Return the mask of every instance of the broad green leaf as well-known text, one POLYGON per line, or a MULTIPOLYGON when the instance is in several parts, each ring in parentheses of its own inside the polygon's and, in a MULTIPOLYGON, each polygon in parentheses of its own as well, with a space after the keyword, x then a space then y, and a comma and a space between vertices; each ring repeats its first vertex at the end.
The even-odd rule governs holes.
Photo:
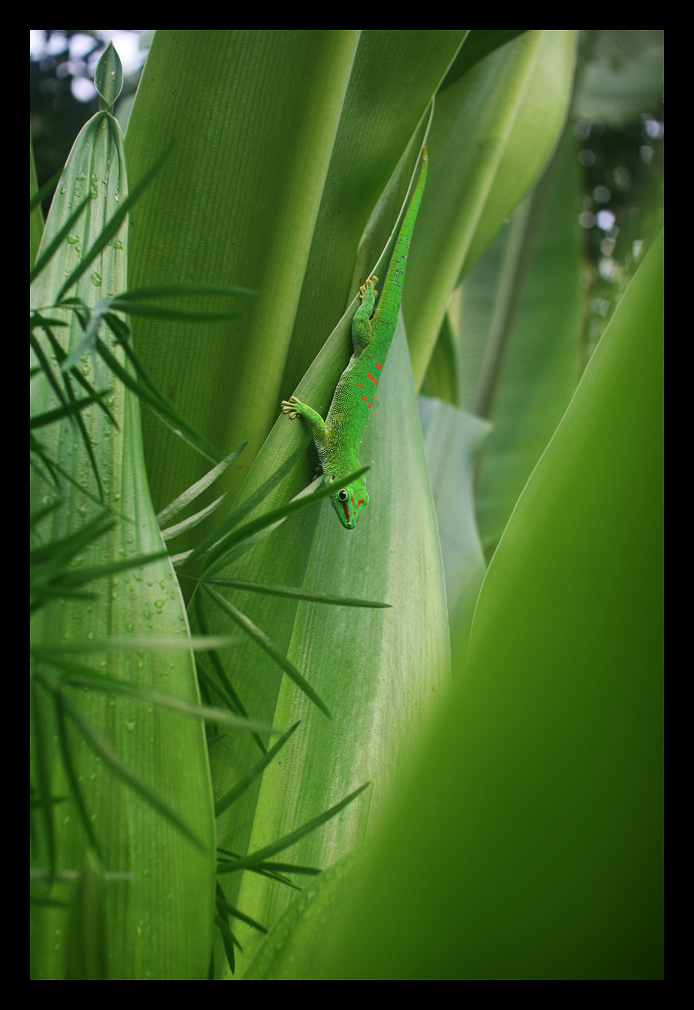
POLYGON ((293 964, 294 979, 471 979, 642 980, 663 978, 662 476, 663 443, 663 234, 643 261, 590 360, 566 414, 523 491, 486 575, 474 619, 467 663, 418 757, 415 773, 392 808, 366 868, 354 882, 349 903, 331 927, 321 922, 321 948, 293 964))
MULTIPOLYGON (((78 552, 63 560, 64 578, 57 569, 58 597, 48 601, 34 618, 31 641, 45 652, 36 660, 33 780, 38 786, 44 810, 60 799, 54 818, 54 843, 44 821, 36 821, 32 862, 39 870, 56 871, 56 884, 34 883, 34 895, 66 902, 74 890, 69 873, 83 866, 87 849, 98 843, 104 868, 103 899, 106 966, 100 941, 92 953, 83 948, 81 937, 102 914, 83 873, 71 926, 61 904, 36 905, 32 917, 32 977, 38 979, 93 978, 124 979, 207 978, 214 899, 214 826, 208 760, 202 723, 153 705, 80 687, 64 687, 49 644, 115 636, 187 639, 188 631, 183 601, 154 516, 142 456, 139 404, 116 380, 107 402, 118 429, 97 405, 81 410, 82 435, 68 416, 39 432, 44 451, 69 478, 61 481, 59 494, 39 477, 34 480, 31 503, 42 519, 33 525, 34 542, 45 549, 48 566, 52 543, 78 544, 81 531, 103 521, 102 536, 87 536, 78 552), (86 579, 96 599, 68 598, 69 587, 86 579), (103 503, 93 494, 96 473, 103 503), (143 567, 147 555, 159 557, 143 567), (117 883, 110 874, 125 873, 117 883)), ((127 222, 123 222, 101 248, 100 237, 129 194, 119 125, 104 111, 90 119, 76 140, 56 191, 39 252, 46 249, 85 195, 85 209, 31 288, 33 306, 51 306, 66 278, 83 269, 72 290, 91 309, 104 297, 127 289, 127 222), (100 249, 91 263, 84 259, 88 249, 100 249)), ((107 652, 94 661, 94 672, 154 693, 172 696, 187 707, 200 704, 190 648, 176 651, 107 652)), ((43 415, 61 402, 42 368, 32 380, 32 413, 43 415)), ((85 335, 75 312, 54 310, 69 326, 55 329, 64 360, 85 335)), ((99 388, 107 373, 104 365, 85 355, 77 366, 99 388)), ((42 363, 52 363, 57 356, 44 331, 34 330, 43 350, 42 363)), ((103 337, 123 368, 123 353, 104 332, 103 337)))
POLYGON ((471 622, 479 591, 486 569, 486 565, 476 525, 474 504, 473 483, 478 456, 490 433, 491 424, 439 400, 419 396, 418 403, 424 439, 424 448, 436 512, 445 578, 453 663, 460 662, 465 655, 471 622))
POLYGON ((569 129, 534 193, 518 207, 509 224, 497 237, 465 279, 459 300, 450 309, 457 335, 460 407, 493 421, 493 430, 482 452, 476 483, 476 507, 480 533, 487 557, 491 556, 527 479, 551 437, 570 400, 581 372, 582 352, 583 300, 581 295, 579 241, 576 211, 578 186, 575 141, 569 129))
POLYGON ((478 62, 496 49, 523 33, 523 30, 470 30, 467 34, 464 47, 462 47, 441 86, 441 91, 450 86, 478 62))
POLYGON ((568 109, 573 84, 576 40, 575 31, 528 31, 492 52, 438 96, 429 142, 430 171, 419 217, 417 242, 413 244, 403 302, 416 388, 420 388, 445 314, 449 296, 501 228, 503 222, 540 175, 561 134, 568 109))

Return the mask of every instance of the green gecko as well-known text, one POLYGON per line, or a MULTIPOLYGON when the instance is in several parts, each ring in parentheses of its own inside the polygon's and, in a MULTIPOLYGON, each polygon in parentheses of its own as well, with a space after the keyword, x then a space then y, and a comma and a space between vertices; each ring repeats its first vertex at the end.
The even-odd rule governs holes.
POLYGON ((329 497, 341 523, 348 530, 354 529, 361 513, 370 500, 363 475, 350 483, 342 484, 344 477, 361 468, 358 452, 368 421, 378 383, 378 375, 383 366, 396 328, 410 243, 426 180, 428 164, 427 148, 423 148, 420 174, 396 242, 380 298, 374 313, 377 276, 371 276, 360 288, 361 304, 354 316, 352 326, 353 354, 337 385, 325 422, 317 412, 293 396, 281 402, 283 412, 293 419, 301 414, 310 425, 325 480, 329 484, 336 483, 339 489, 329 497))

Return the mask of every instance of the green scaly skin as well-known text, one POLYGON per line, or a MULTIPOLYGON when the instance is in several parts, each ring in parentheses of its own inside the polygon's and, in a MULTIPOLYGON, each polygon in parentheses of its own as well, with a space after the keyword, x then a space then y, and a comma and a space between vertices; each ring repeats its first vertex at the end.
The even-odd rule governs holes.
POLYGON ((415 190, 399 233, 378 304, 374 312, 377 276, 370 277, 360 289, 361 305, 355 314, 352 325, 353 354, 337 385, 325 422, 316 411, 293 396, 287 401, 282 400, 282 409, 291 419, 302 415, 310 425, 326 483, 338 485, 330 499, 341 523, 348 530, 354 529, 361 513, 370 500, 363 476, 349 483, 342 483, 345 477, 360 468, 359 449, 369 419, 380 374, 396 328, 410 243, 426 179, 428 163, 427 151, 424 147, 422 154, 422 166, 415 190))

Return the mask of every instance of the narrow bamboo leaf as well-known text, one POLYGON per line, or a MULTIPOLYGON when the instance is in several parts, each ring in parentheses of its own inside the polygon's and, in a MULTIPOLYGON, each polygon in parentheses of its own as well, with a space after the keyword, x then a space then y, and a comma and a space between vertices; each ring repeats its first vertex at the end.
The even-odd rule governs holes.
POLYGON ((33 310, 30 315, 30 332, 37 328, 50 326, 56 328, 67 327, 68 323, 63 319, 45 316, 39 311, 33 310))
MULTIPOLYGON (((45 326, 44 331, 48 339, 59 366, 59 375, 64 383, 66 392, 69 397, 73 397, 72 389, 68 376, 62 366, 68 357, 53 333, 51 328, 45 326)), ((69 376, 82 386, 90 394, 94 392, 93 388, 85 376, 83 376, 79 368, 74 368, 69 371, 69 376)), ((119 426, 116 419, 110 409, 105 405, 100 405, 104 412, 117 430, 119 426)))
POLYGON ((167 552, 155 552, 155 553, 136 558, 130 558, 112 562, 102 565, 87 567, 75 572, 65 572, 60 577, 61 584, 67 587, 83 585, 101 578, 112 575, 118 572, 149 565, 156 561, 168 556, 167 552))
POLYGON ((374 601, 336 596, 325 593, 309 592, 295 587, 277 586, 225 578, 207 578, 200 581, 205 584, 225 585, 229 587, 261 593, 328 604, 357 607, 374 608, 388 608, 390 604, 374 601))
POLYGON ((60 899, 56 899, 32 895, 30 893, 30 905, 43 906, 63 910, 68 908, 68 902, 60 899))
POLYGON ((30 460, 32 468, 36 473, 44 484, 52 490, 60 488, 60 483, 55 463, 44 450, 41 444, 33 435, 30 435, 30 460), (39 464, 39 459, 43 464, 44 470, 39 464))
POLYGON ((30 134, 30 178, 29 182, 30 194, 30 218, 29 222, 30 238, 30 269, 33 267, 41 241, 44 225, 43 209, 34 202, 34 198, 38 196, 37 191, 38 187, 36 169, 32 139, 30 134))
POLYGON ((110 390, 102 390, 91 395, 64 405, 51 411, 36 415, 30 418, 30 430, 34 430, 54 423, 64 417, 71 416, 78 413, 94 403, 100 402, 109 395, 110 390))
POLYGON ((154 650, 182 650, 207 651, 236 644, 241 640, 241 636, 198 636, 155 638, 144 637, 122 638, 116 637, 100 639, 81 639, 51 643, 47 642, 42 643, 41 648, 46 654, 50 650, 51 655, 68 654, 154 650))
POLYGON ((48 571, 59 572, 64 564, 89 544, 92 544, 111 530, 115 524, 115 520, 107 514, 102 512, 80 528, 58 540, 54 540, 48 544, 42 544, 32 547, 30 551, 30 560, 32 565, 37 565, 47 561, 51 566, 48 571))
MULTIPOLYGON (((267 868, 270 864, 265 864, 261 866, 252 866, 247 868, 247 872, 251 873, 257 876, 264 877, 277 881, 294 890, 300 891, 302 889, 281 873, 267 868)), ((240 859, 240 855, 218 847, 218 866, 229 867, 231 862, 240 859)))
POLYGON ((196 719, 204 719, 244 731, 276 735, 281 732, 270 725, 233 715, 222 709, 192 705, 174 696, 165 694, 156 690, 100 676, 87 667, 60 660, 46 650, 35 650, 35 656, 65 671, 60 683, 73 687, 86 688, 114 695, 123 695, 150 706, 177 712, 182 715, 196 719))
MULTIPOLYGON (((219 542, 228 531, 236 526, 271 494, 291 472, 305 452, 302 447, 298 447, 294 452, 286 454, 273 473, 240 504, 234 508, 227 518, 208 534, 193 549, 199 556, 207 552, 211 546, 219 542)), ((260 531, 232 549, 226 559, 231 562, 251 548, 265 536, 274 526, 270 526, 260 531)), ((188 551, 172 557, 178 569, 184 567, 182 562, 189 562, 193 552, 188 551)), ((273 525, 279 525, 281 519, 273 525)))
MULTIPOLYGON (((159 392, 153 393, 154 387, 148 380, 146 384, 137 382, 120 364, 106 347, 101 340, 97 340, 96 345, 100 355, 123 383, 139 397, 149 404, 156 413, 178 425, 185 431, 189 433, 193 439, 217 457, 219 454, 213 445, 191 425, 163 398, 159 392)), ((136 361, 135 356, 127 343, 122 343, 122 348, 137 372, 142 377, 143 371, 136 361)))
MULTIPOLYGON (((72 419, 79 429, 82 440, 95 480, 100 500, 103 500, 103 487, 91 439, 88 434, 83 418, 79 414, 72 419)), ((45 326, 44 331, 60 365, 64 362, 66 355, 49 327, 45 326)), ((63 380, 65 392, 65 397, 59 392, 59 399, 74 402, 75 396, 68 376, 64 375, 63 380)), ((86 389, 89 395, 93 395, 95 391, 87 380, 80 373, 76 368, 69 373, 74 378, 86 389)), ((54 375, 53 368, 43 370, 55 392, 58 388, 58 376, 54 375)), ((118 426, 111 411, 102 401, 98 401, 100 407, 117 429, 118 426)), ((42 351, 40 361, 48 361, 42 351)), ((32 337, 32 346, 38 342, 32 337)), ((61 366, 59 374, 63 374, 61 366)))
POLYGON ((55 499, 44 504, 39 508, 30 512, 30 529, 37 525, 47 516, 57 508, 59 507, 59 499, 55 499))
MULTIPOLYGON (((334 493, 334 489, 329 484, 314 490, 309 486, 310 494, 298 496, 288 503, 268 512, 254 520, 234 529, 216 543, 215 547, 207 551, 205 559, 206 570, 211 570, 213 565, 220 567, 227 563, 225 556, 232 547, 260 531, 334 493)), ((345 481, 351 481, 366 473, 371 467, 365 466, 345 476, 345 481)), ((201 548, 196 548, 181 567, 186 567, 202 553, 201 548)))
POLYGON ((301 891, 300 885, 296 884, 283 874, 267 868, 270 864, 265 864, 261 866, 248 867, 246 871, 260 877, 264 877, 278 882, 289 888, 297 891, 301 891))
POLYGON ((286 453, 278 460, 276 460, 274 469, 262 483, 240 501, 236 502, 232 511, 222 528, 225 531, 237 525, 248 515, 263 503, 280 486, 282 482, 294 469, 305 453, 305 446, 295 448, 292 452, 286 453))
POLYGON ((61 365, 64 372, 75 368, 81 359, 94 352, 96 346, 97 336, 105 316, 109 310, 108 299, 102 299, 91 312, 81 304, 74 306, 75 314, 85 332, 83 338, 77 342, 66 361, 61 365))
MULTIPOLYGON (((235 713, 240 710, 234 699, 217 680, 208 673, 198 659, 196 664, 197 676, 201 694, 206 704, 212 706, 212 696, 216 696, 224 707, 230 711, 235 713)), ((225 738, 227 734, 216 734, 215 736, 207 738, 208 745, 225 738)))
MULTIPOLYGON (((30 332, 30 344, 40 363, 40 369, 48 379, 58 399, 63 403, 67 403, 58 378, 54 373, 47 356, 44 352, 43 348, 32 332, 30 332)), ((47 320, 42 320, 40 326, 45 327, 47 320)), ((59 371, 58 375, 63 375, 59 371)))
POLYGON ((90 201, 91 197, 87 196, 80 202, 75 210, 69 217, 65 223, 37 259, 32 270, 30 272, 30 282, 36 280, 40 274, 53 257, 73 228, 87 205, 90 201))
POLYGON ((222 899, 218 897, 217 902, 217 908, 224 911, 227 914, 245 922, 249 925, 263 933, 267 933, 267 929, 250 917, 222 899))
MULTIPOLYGON (((87 319, 78 313, 86 334, 67 358, 61 351, 61 371, 68 371, 84 384, 75 366, 85 354, 96 351, 121 381, 152 408, 156 414, 182 438, 199 451, 203 445, 215 460, 219 455, 215 447, 175 410, 156 388, 142 368, 129 343, 131 335, 129 327, 112 312, 106 308, 111 302, 107 299, 102 301, 87 319), (142 382, 138 383, 120 363, 97 335, 102 321, 106 323, 116 336, 130 362, 142 382), (184 431, 192 438, 192 442, 185 438, 184 431)), ((90 452, 91 447, 87 440, 86 445, 90 452)))
MULTIPOLYGON (((241 699, 236 691, 216 650, 212 650, 209 654, 210 661, 214 668, 223 691, 223 699, 233 711, 241 713, 247 719, 248 714, 241 699)), ((209 625, 201 593, 197 592, 194 597, 195 614, 200 628, 207 637, 209 633, 209 625)), ((262 739, 258 733, 253 733, 253 737, 262 753, 265 754, 267 749, 262 739)), ((200 662, 196 665, 200 672, 200 662)), ((217 684, 213 686, 218 690, 217 684)))
MULTIPOLYGON (((84 497, 98 507, 103 508, 104 504, 102 499, 90 492, 88 488, 84 488, 70 473, 55 460, 51 459, 33 435, 30 438, 30 451, 37 455, 52 474, 52 481, 51 490, 54 491, 60 487, 59 475, 63 477, 71 486, 79 490, 84 497)), ((123 515, 115 509, 111 512, 124 522, 129 522, 128 517, 123 515)), ((32 466, 37 469, 36 462, 32 459, 32 466)))
POLYGON ((34 584, 32 587, 32 597, 30 605, 30 612, 34 613, 51 600, 65 599, 66 600, 95 600, 99 598, 99 593, 82 590, 74 590, 63 587, 58 584, 54 585, 34 584))
POLYGON ((235 969, 235 962, 234 945, 240 946, 230 930, 227 924, 221 916, 215 916, 215 923, 218 927, 222 936, 226 956, 232 973, 235 969))
POLYGON ((30 199, 30 212, 33 212, 34 209, 42 203, 55 187, 61 175, 61 170, 58 170, 30 199))
POLYGON ((197 526, 216 510, 225 498, 227 493, 224 493, 209 505, 173 526, 162 529, 162 539, 167 542, 189 531, 197 526))
POLYGON ((266 861, 252 868, 256 870, 261 869, 271 869, 275 872, 282 871, 302 875, 317 876, 324 872, 322 869, 314 867, 304 866, 297 864, 272 861, 266 861))
POLYGON ((220 872, 231 872, 264 863, 269 857, 287 848, 329 820, 357 798, 371 783, 365 783, 331 808, 294 831, 266 847, 241 858, 230 867, 220 872))
POLYGON ((252 769, 249 773, 242 778, 234 787, 215 803, 215 816, 217 817, 236 801, 243 793, 262 773, 265 768, 275 757, 298 727, 300 722, 297 722, 287 731, 252 769))
POLYGON ((294 682, 324 713, 328 718, 333 719, 330 710, 311 686, 296 668, 264 632, 224 597, 210 586, 204 586, 207 592, 223 611, 237 623, 262 648, 268 653, 294 682))
POLYGON ((225 470, 243 450, 247 443, 243 443, 214 467, 203 477, 188 488, 157 514, 157 521, 161 527, 186 507, 220 476, 225 470))

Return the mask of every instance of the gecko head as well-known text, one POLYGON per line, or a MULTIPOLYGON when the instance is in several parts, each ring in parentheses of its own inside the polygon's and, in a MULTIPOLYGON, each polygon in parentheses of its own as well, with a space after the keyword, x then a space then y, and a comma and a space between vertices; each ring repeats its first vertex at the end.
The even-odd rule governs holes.
POLYGON ((350 530, 354 529, 360 514, 369 501, 369 497, 363 475, 352 482, 342 485, 335 493, 330 495, 331 502, 343 526, 350 530))

